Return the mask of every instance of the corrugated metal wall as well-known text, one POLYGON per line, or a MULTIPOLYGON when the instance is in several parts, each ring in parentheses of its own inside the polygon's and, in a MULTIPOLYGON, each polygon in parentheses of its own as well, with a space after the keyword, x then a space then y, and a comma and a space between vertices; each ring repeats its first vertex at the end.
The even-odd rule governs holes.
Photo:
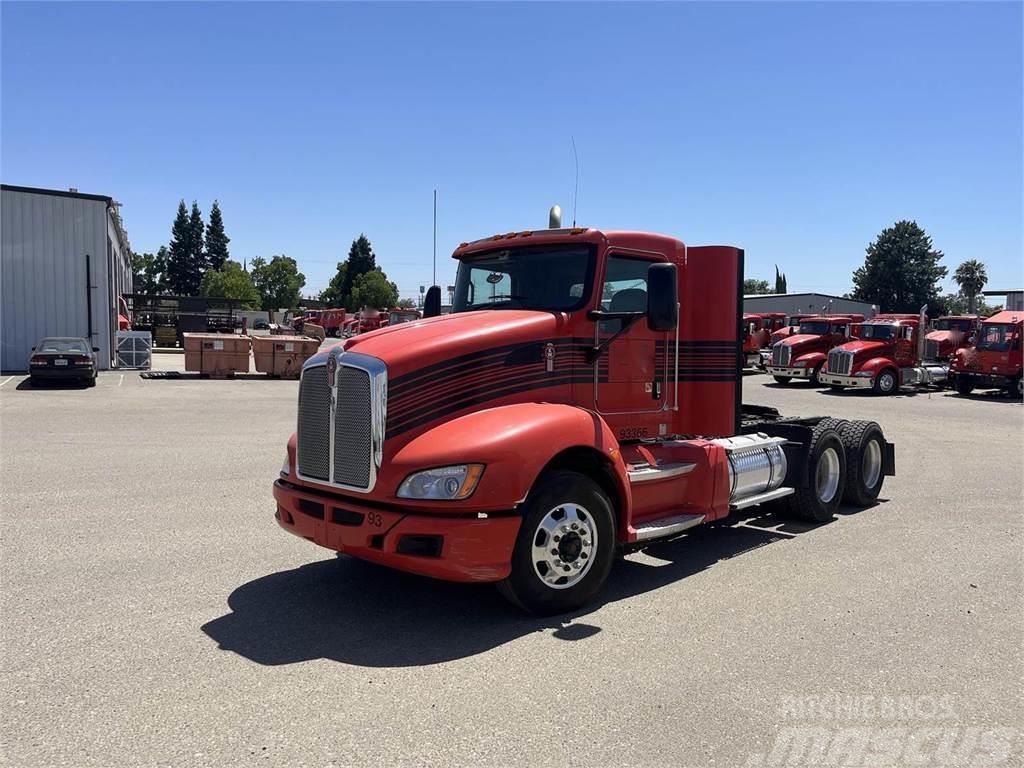
POLYGON ((811 293, 797 294, 750 296, 744 298, 744 312, 750 313, 773 312, 784 312, 788 314, 803 312, 819 313, 832 301, 830 312, 834 314, 846 312, 863 314, 868 319, 875 314, 871 304, 843 298, 833 298, 823 294, 811 293))
MULTIPOLYGON (((100 348, 99 359, 101 368, 109 367, 112 334, 109 289, 112 278, 107 265, 112 259, 122 273, 129 258, 115 242, 112 254, 108 253, 108 214, 106 201, 5 190, 0 201, 0 368, 4 371, 23 371, 27 369, 31 347, 45 336, 61 335, 87 337, 88 333, 86 286, 86 254, 90 254, 91 265, 93 345, 100 348)), ((116 297, 113 315, 116 319, 116 297)))

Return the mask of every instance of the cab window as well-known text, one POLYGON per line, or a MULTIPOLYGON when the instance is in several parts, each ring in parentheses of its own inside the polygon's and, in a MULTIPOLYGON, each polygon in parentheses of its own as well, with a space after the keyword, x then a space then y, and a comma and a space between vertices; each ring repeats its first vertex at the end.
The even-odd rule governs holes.
MULTIPOLYGON (((645 312, 647 304, 647 272, 652 262, 647 260, 612 255, 608 258, 601 292, 601 309, 610 312, 645 312)), ((623 326, 625 321, 620 319, 601 321, 601 331, 608 333, 617 333, 623 326)))

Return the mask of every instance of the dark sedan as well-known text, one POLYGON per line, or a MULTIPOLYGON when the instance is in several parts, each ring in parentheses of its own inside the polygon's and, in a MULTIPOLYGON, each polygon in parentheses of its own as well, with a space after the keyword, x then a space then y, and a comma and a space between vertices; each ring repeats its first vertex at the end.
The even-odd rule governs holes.
POLYGON ((84 383, 90 387, 95 386, 98 366, 96 353, 100 350, 95 347, 91 348, 84 338, 59 337, 46 337, 32 351, 30 362, 30 382, 34 386, 51 381, 76 381, 84 383))

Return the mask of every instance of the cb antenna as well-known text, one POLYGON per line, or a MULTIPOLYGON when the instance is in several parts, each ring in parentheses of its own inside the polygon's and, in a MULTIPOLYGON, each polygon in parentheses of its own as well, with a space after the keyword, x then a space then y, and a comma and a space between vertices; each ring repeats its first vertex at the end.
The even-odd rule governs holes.
POLYGON ((578 194, 579 176, 579 167, 578 156, 575 141, 572 135, 571 139, 575 162, 575 179, 573 203, 573 208, 572 227, 576 228, 576 218, 578 194))

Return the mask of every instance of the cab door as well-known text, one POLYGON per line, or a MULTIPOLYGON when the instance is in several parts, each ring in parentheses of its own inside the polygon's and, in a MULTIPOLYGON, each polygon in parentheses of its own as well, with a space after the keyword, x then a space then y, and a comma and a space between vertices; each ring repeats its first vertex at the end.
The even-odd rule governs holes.
POLYGON ((901 366, 908 366, 913 365, 916 361, 916 336, 918 329, 916 325, 902 325, 896 328, 895 356, 897 365, 901 366))
MULTIPOLYGON (((604 349, 594 362, 596 410, 603 415, 616 417, 611 425, 621 440, 657 436, 651 428, 656 419, 645 420, 642 415, 660 413, 665 403, 669 362, 669 333, 650 331, 645 316, 631 322, 620 319, 595 322, 595 345, 604 345, 604 349)), ((661 260, 613 253, 606 260, 604 276, 598 284, 601 291, 601 309, 610 312, 645 312, 647 304, 647 272, 649 267, 661 260)))

